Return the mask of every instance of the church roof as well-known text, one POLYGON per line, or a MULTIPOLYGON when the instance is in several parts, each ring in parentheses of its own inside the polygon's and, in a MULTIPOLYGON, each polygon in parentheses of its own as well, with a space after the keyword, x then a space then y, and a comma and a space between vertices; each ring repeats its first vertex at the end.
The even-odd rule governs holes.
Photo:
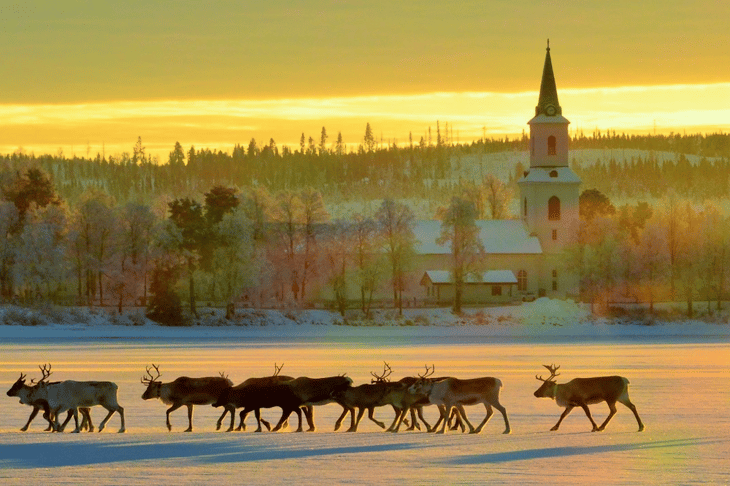
MULTIPOLYGON (((491 270, 478 274, 467 274, 464 279, 466 284, 517 284, 517 279, 511 270, 491 270)), ((430 270, 425 272, 424 276, 421 281, 423 286, 423 280, 427 278, 434 284, 453 284, 453 280, 451 272, 447 270, 430 270)))
MULTIPOLYGON (((487 254, 542 254, 542 250, 537 236, 529 236, 525 224, 520 220, 479 220, 475 222, 479 229, 479 237, 487 254)), ((435 241, 441 236, 441 222, 437 220, 421 220, 416 223, 414 230, 415 237, 418 241, 415 246, 416 253, 421 255, 428 254, 451 254, 450 242, 439 244, 435 241)))
POLYGON ((535 111, 535 116, 542 115, 553 116, 558 115, 562 115, 562 110, 559 104, 555 78, 552 65, 550 53, 549 41, 548 39, 545 61, 541 83, 539 98, 535 111), (551 112, 549 108, 551 105, 555 110, 551 112))
POLYGON ((580 184, 581 180, 570 167, 558 166, 554 167, 531 167, 526 173, 524 177, 517 182, 519 183, 571 183, 580 184))

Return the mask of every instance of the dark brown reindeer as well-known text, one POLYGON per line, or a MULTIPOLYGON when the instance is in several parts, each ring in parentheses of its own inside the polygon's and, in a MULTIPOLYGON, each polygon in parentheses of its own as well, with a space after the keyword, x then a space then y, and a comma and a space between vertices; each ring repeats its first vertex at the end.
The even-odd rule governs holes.
MULTIPOLYGON (((272 384, 278 384, 295 379, 291 376, 281 375, 280 373, 284 365, 278 366, 275 362, 274 366, 275 370, 272 376, 257 378, 249 378, 242 383, 233 387, 231 392, 252 386, 266 386, 272 384)), ((246 417, 251 410, 254 410, 257 421, 257 427, 256 432, 262 432, 262 424, 266 426, 267 430, 271 430, 271 424, 260 417, 260 410, 245 408, 240 413, 240 421, 239 425, 235 430, 240 431, 246 431, 245 421, 246 417)), ((222 416, 218 419, 216 430, 220 429, 224 417, 227 412, 224 412, 222 416)), ((234 414, 231 418, 231 425, 227 431, 234 431, 235 422, 234 414)), ((306 409, 305 414, 308 420, 311 416, 306 409)), ((235 408, 235 403, 231 402, 230 405, 235 408)), ((309 422, 310 428, 313 427, 312 422, 309 422)), ((281 427, 285 427, 284 423, 281 427)))
MULTIPOLYGON (((170 383, 163 383, 157 380, 161 375, 158 365, 146 368, 146 375, 142 377, 141 382, 147 387, 141 398, 145 400, 159 398, 163 403, 171 406, 166 413, 166 423, 168 430, 171 430, 170 413, 183 406, 187 406, 189 426, 184 432, 192 432, 193 426, 193 405, 212 405, 217 402, 221 394, 233 386, 232 380, 224 376, 194 378, 180 377, 170 383), (152 376, 151 367, 155 370, 157 376, 152 376)), ((227 413, 235 414, 235 410, 226 404, 223 416, 227 413)))
POLYGON ((564 418, 576 407, 582 407, 593 427, 592 431, 603 431, 617 411, 615 404, 619 401, 633 412, 639 426, 639 431, 643 431, 645 427, 641 420, 635 407, 630 400, 628 392, 629 382, 627 378, 619 376, 610 376, 586 378, 576 378, 564 384, 557 384, 554 378, 560 374, 556 371, 561 367, 553 365, 543 365, 551 374, 546 380, 536 374, 536 378, 544 383, 535 391, 534 396, 540 398, 550 398, 556 401, 557 405, 565 408, 558 421, 550 430, 557 431, 564 418), (592 418, 588 405, 606 401, 611 412, 599 427, 592 418))

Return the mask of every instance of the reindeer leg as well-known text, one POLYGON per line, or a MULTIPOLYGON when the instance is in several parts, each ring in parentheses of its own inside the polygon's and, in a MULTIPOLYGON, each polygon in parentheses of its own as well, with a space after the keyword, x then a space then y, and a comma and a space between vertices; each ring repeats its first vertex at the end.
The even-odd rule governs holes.
POLYGON ((116 410, 119 414, 121 423, 120 428, 117 433, 122 433, 126 432, 125 422, 124 409, 124 408, 118 405, 117 404, 116 409, 116 410))
POLYGON ((426 431, 430 431, 431 427, 430 425, 425 419, 423 415, 423 407, 419 406, 420 407, 416 407, 416 412, 417 410, 418 417, 425 426, 426 427, 426 431))
POLYGON ((27 422, 20 430, 23 431, 27 431, 31 422, 32 422, 37 415, 39 411, 39 407, 33 405, 33 409, 27 422))
POLYGON ((177 403, 175 404, 174 404, 167 410, 166 415, 166 424, 169 432, 170 430, 171 432, 170 413, 174 411, 181 407, 182 405, 181 403, 177 403))
POLYGON ((369 407, 368 410, 368 418, 379 426, 383 429, 385 429, 385 423, 381 422, 374 418, 374 407, 369 407))
POLYGON ((471 433, 480 434, 483 428, 490 419, 494 413, 492 407, 487 403, 485 403, 486 412, 486 416, 477 428, 469 432, 471 433))
POLYGON ((64 431, 66 426, 73 416, 73 410, 71 409, 69 409, 67 413, 67 416, 64 422, 61 424, 59 432, 60 431, 64 431))
MULTIPOLYGON (((224 418, 228 413, 229 411, 228 407, 224 407, 224 411, 217 421, 216 424, 216 430, 220 430, 221 426, 222 426, 222 422, 224 418)), ((235 422, 235 417, 234 417, 232 422, 234 422, 235 422)), ((231 429, 233 425, 233 423, 232 424, 231 429)))
POLYGON ((245 423, 245 419, 249 411, 248 409, 244 407, 244 408, 240 413, 240 422, 238 428, 235 430, 240 431, 245 431, 246 428, 245 423))
POLYGON ((191 432, 193 431, 193 427, 192 423, 193 419, 193 411, 194 405, 192 404, 187 404, 188 411, 189 427, 184 431, 187 432, 191 432))
MULTIPOLYGON (((280 430, 285 422, 294 410, 288 409, 284 410, 283 408, 282 411, 282 416, 277 424, 272 431, 275 432, 280 430)), ((301 427, 301 412, 297 406, 296 409, 300 419, 300 429, 301 427)), ((302 430, 297 430, 300 431, 302 430)))
POLYGON ((607 404, 609 408, 609 414, 603 423, 598 427, 597 431, 603 431, 608 423, 617 412, 616 408, 615 403, 609 402, 607 400, 607 404))
MULTIPOLYGON (((599 430, 598 426, 597 425, 593 419, 587 404, 581 404, 581 406, 586 414, 593 427, 592 430, 594 432, 599 430)), ((615 411, 615 407, 614 405, 614 409, 615 411)), ((608 416, 612 416, 612 414, 608 416)))
POLYGON ((575 406, 569 405, 568 405, 563 412, 560 417, 558 421, 550 430, 553 431, 557 431, 561 423, 566 416, 571 412, 574 407, 575 406))
MULTIPOLYGON (((307 431, 312 432, 316 431, 316 428, 314 424, 314 409, 312 405, 309 405, 302 408, 309 426, 307 431)), ((300 427, 301 429, 301 422, 300 427)))
POLYGON ((623 396, 618 399, 618 401, 630 409, 633 413, 636 419, 639 426, 638 432, 645 431, 645 427, 639 416, 636 408, 633 404, 629 399, 628 396, 624 397, 623 396))
POLYGON ((511 429, 506 410, 499 402, 495 402, 497 403, 492 403, 492 406, 499 411, 502 415, 504 419, 505 425, 505 429, 503 433, 504 434, 509 434, 511 433, 511 429))
POLYGON ((448 419, 451 412, 452 406, 450 405, 446 405, 441 408, 440 409, 441 416, 440 420, 442 420, 440 427, 436 433, 443 434, 445 433, 448 423, 448 419))
POLYGON ((334 427, 334 431, 338 431, 344 419, 347 415, 349 411, 349 409, 344 406, 343 405, 343 410, 341 414, 338 419, 337 419, 334 427))

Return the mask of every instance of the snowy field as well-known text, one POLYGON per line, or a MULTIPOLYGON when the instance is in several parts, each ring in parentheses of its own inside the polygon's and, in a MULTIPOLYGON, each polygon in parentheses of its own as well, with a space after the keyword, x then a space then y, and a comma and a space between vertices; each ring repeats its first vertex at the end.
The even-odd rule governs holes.
MULTIPOLYGON (((585 321, 585 315, 554 312, 540 315, 551 302, 521 309, 531 315, 505 323, 491 314, 491 324, 475 325, 430 315, 430 326, 360 327, 335 325, 330 321, 272 322, 267 326, 166 328, 148 325, 138 326, 63 324, 28 326, 0 325, 0 408, 0 480, 4 484, 200 484, 214 481, 223 484, 574 484, 727 484, 730 480, 730 387, 730 340, 727 325, 685 323, 644 326, 585 321), (253 417, 248 419, 248 432, 215 432, 219 409, 196 406, 193 433, 183 433, 188 419, 183 408, 172 414, 173 432, 165 430, 165 406, 157 401, 143 401, 140 377, 151 363, 159 364, 163 381, 182 376, 211 376, 225 371, 236 384, 251 376, 270 376, 276 363, 284 363, 283 373, 316 377, 346 373, 358 384, 370 381, 370 372, 381 370, 384 360, 394 369, 394 378, 423 372, 424 364, 435 364, 437 374, 462 377, 495 376, 503 381, 502 402, 511 418, 512 434, 505 437, 503 420, 497 413, 479 436, 450 432, 444 435, 415 432, 385 433, 365 418, 356 434, 332 431, 342 408, 333 404, 316 408, 317 433, 252 433, 253 417), (43 433, 44 424, 37 418, 29 432, 19 432, 31 409, 5 394, 21 372, 39 378, 38 364, 53 364, 53 379, 108 380, 118 383, 120 404, 125 408, 127 434, 116 434, 120 421, 115 414, 102 434, 43 433), (550 400, 532 396, 539 384, 534 374, 545 374, 542 363, 561 364, 559 382, 578 377, 619 374, 631 379, 630 395, 648 429, 639 434, 633 414, 622 405, 605 432, 593 433, 583 412, 575 409, 556 432, 548 432, 562 411, 550 400)), ((591 406, 598 423, 608 414, 605 403, 591 406)), ((466 407, 472 422, 482 421, 483 407, 466 407)), ((393 412, 382 407, 375 412, 379 419, 389 423, 393 412)), ((278 408, 262 413, 269 421, 278 419, 278 408)), ((106 413, 98 408, 91 411, 97 425, 106 413)), ((425 414, 432 423, 437 413, 429 406, 425 414)))

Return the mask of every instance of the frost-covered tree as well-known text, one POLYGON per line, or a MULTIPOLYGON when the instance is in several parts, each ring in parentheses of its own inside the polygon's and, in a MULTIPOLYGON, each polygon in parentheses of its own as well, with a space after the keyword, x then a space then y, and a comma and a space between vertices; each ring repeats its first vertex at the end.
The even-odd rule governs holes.
POLYGON ((414 228, 415 224, 415 216, 412 210, 405 204, 396 202, 391 199, 384 199, 375 216, 381 241, 390 264, 394 306, 399 309, 399 313, 402 314, 402 295, 406 285, 406 274, 412 262, 415 244, 414 228))
POLYGON ((452 308, 454 313, 461 314, 463 292, 466 279, 469 274, 476 272, 481 261, 481 254, 483 254, 483 246, 479 237, 479 229, 476 224, 477 212, 475 205, 471 201, 457 197, 453 197, 450 206, 439 211, 439 217, 442 221, 441 228, 441 234, 437 240, 440 245, 448 243, 451 249, 451 267, 450 271, 454 284, 454 300, 452 308))

